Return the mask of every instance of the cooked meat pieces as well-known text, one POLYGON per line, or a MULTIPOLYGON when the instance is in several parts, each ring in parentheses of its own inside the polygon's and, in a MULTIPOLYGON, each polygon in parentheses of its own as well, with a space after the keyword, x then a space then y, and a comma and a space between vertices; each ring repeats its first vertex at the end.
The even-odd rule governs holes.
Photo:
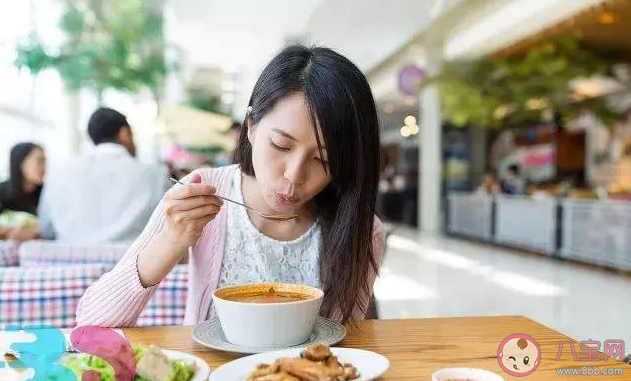
POLYGON ((341 365, 335 356, 330 356, 322 363, 330 369, 337 370, 342 367, 341 365))
POLYGON ((276 362, 279 366, 281 371, 283 371, 300 378, 301 380, 312 381, 337 381, 338 376, 342 374, 341 369, 332 369, 323 364, 300 358, 283 358, 285 359, 280 359, 276 362))
POLYGON ((247 381, 253 381, 268 380, 261 377, 272 375, 278 372, 278 367, 275 363, 271 366, 267 364, 259 364, 255 370, 251 373, 247 381))
POLYGON ((359 374, 356 368, 350 364, 346 364, 342 365, 326 345, 314 345, 301 352, 299 358, 283 358, 277 359, 272 365, 264 364, 259 364, 253 372, 252 372, 246 381, 347 381, 357 379, 359 374))
POLYGON ((344 380, 351 380, 355 379, 359 377, 359 373, 358 373, 356 368, 350 364, 344 364, 343 372, 344 380))
POLYGON ((309 360, 318 362, 323 361, 327 359, 332 356, 332 354, 328 346, 322 344, 318 344, 309 347, 301 353, 301 357, 305 358, 309 360))
POLYGON ((248 378, 248 381, 301 381, 300 379, 284 372, 278 372, 280 373, 276 373, 264 375, 257 377, 252 377, 248 378))

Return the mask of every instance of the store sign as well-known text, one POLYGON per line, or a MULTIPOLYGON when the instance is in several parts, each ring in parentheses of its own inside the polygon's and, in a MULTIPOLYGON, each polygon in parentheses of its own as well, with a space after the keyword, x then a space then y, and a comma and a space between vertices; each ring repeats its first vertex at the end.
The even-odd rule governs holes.
POLYGON ((424 79, 425 79, 425 72, 419 67, 415 65, 407 65, 402 67, 399 73, 398 81, 398 85, 399 91, 403 94, 407 96, 416 96, 419 92, 424 79))

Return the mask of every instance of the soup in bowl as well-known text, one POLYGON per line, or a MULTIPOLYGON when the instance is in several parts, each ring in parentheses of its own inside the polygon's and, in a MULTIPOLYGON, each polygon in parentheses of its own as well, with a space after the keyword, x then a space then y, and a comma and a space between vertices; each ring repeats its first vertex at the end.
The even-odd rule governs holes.
POLYGON ((312 332, 319 312, 323 297, 323 292, 317 288, 296 284, 274 283, 259 283, 226 287, 217 289, 213 294, 213 303, 226 338, 232 344, 252 347, 269 348, 281 348, 297 345, 307 341, 312 332))

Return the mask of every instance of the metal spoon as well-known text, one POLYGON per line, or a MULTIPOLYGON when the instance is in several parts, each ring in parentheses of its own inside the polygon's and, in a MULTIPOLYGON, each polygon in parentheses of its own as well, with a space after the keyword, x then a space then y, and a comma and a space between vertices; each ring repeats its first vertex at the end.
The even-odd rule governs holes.
MULTIPOLYGON (((216 194, 213 195, 221 199, 241 206, 253 212, 266 219, 277 221, 287 221, 292 220, 298 217, 297 215, 269 214, 265 214, 258 211, 246 205, 236 201, 227 198, 216 194)), ((182 185, 187 185, 172 177, 168 178, 173 182, 182 185)))

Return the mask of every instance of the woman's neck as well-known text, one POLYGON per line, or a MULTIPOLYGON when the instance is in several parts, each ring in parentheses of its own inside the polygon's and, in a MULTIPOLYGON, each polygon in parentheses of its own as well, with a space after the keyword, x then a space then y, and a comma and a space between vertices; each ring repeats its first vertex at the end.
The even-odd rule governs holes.
POLYGON ((25 194, 30 194, 32 193, 36 190, 37 186, 37 185, 32 183, 25 180, 22 183, 22 189, 25 194))

